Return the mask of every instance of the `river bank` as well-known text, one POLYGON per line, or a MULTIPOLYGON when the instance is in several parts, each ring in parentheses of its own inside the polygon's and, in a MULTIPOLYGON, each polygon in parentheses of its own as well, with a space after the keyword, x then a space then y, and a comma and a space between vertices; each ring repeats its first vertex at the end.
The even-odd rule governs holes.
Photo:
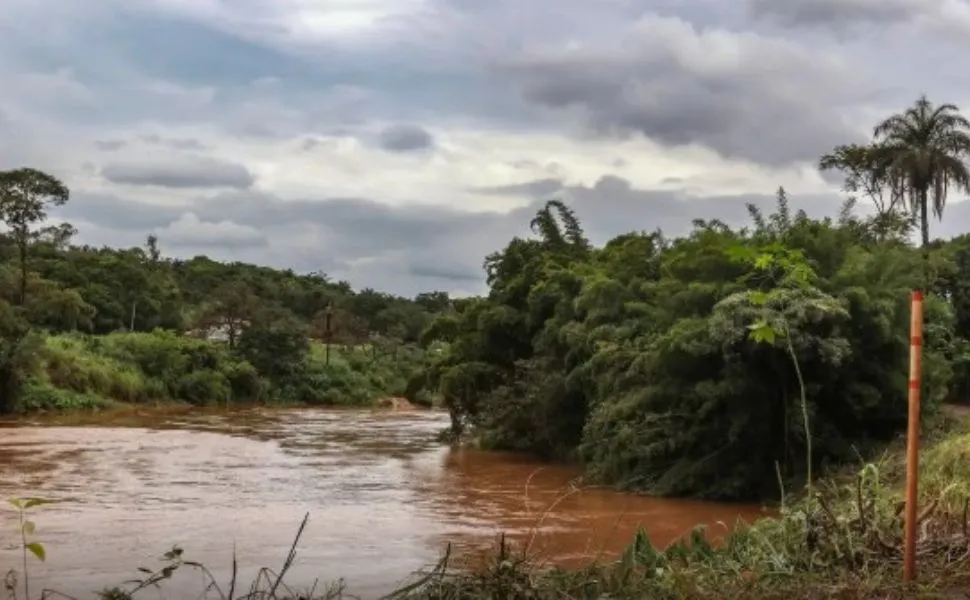
POLYGON ((231 352, 226 343, 193 338, 170 332, 158 331, 151 333, 117 333, 99 336, 78 334, 52 335, 41 338, 36 353, 38 359, 35 370, 28 374, 21 391, 19 412, 27 413, 114 409, 129 406, 286 406, 371 406, 388 397, 398 397, 404 394, 408 379, 424 358, 423 352, 411 346, 396 347, 378 352, 372 347, 332 346, 329 353, 323 344, 312 341, 294 380, 297 384, 277 385, 236 353, 231 352))
MULTIPOLYGON (((922 456, 920 586, 901 589, 901 512, 898 505, 904 472, 900 447, 892 447, 881 459, 815 482, 816 499, 790 498, 779 514, 756 507, 641 497, 575 486, 575 472, 506 455, 448 448, 429 441, 447 417, 438 412, 242 411, 231 419, 216 412, 171 414, 150 426, 134 417, 113 424, 7 428, 0 454, 21 476, 0 478, 0 489, 9 496, 26 491, 61 501, 36 509, 37 537, 47 545, 47 562, 29 564, 36 583, 77 595, 130 579, 138 567, 165 568, 156 556, 175 543, 186 550, 180 559, 204 562, 226 592, 235 546, 239 584, 257 579, 256 564, 280 569, 303 514, 311 514, 285 581, 296 591, 345 576, 346 590, 315 595, 321 598, 379 598, 397 588, 397 597, 419 599, 484 598, 947 598, 970 577, 967 500, 970 489, 970 431, 965 422, 931 430, 922 456), (450 563, 402 588, 407 574, 433 562, 450 543, 450 563), (459 570, 470 557, 485 557, 474 574, 459 570), (93 534, 104 543, 96 554, 87 542, 93 534), (495 546, 500 532, 506 533, 504 550, 495 546)), ((162 587, 163 597, 178 598, 201 592, 195 568, 184 564, 162 587)), ((16 551, 0 553, 5 564, 18 564, 16 551)), ((263 598, 286 597, 285 588, 263 598)))
MULTIPOLYGON (((52 414, 8 424, 0 437, 0 496, 36 496, 59 501, 30 511, 37 526, 35 538, 47 546, 47 561, 29 563, 35 584, 89 598, 89 592, 139 576, 138 567, 160 568, 159 555, 177 543, 188 557, 205 563, 222 584, 230 579, 234 548, 237 554, 240 581, 255 578, 258 566, 280 567, 303 515, 311 515, 287 581, 296 589, 344 577, 350 590, 365 598, 376 598, 395 589, 415 571, 435 562, 450 542, 455 561, 489 552, 501 531, 520 548, 531 542, 530 556, 541 563, 577 569, 599 556, 617 556, 642 524, 657 542, 666 544, 700 523, 711 524, 716 534, 724 534, 716 523, 752 520, 766 513, 760 506, 645 497, 581 486, 577 467, 542 463, 522 456, 441 445, 434 439, 449 420, 445 412, 332 409, 283 410, 272 408, 227 411, 211 409, 52 414), (99 552, 91 552, 91 539, 98 539, 99 552)), ((163 587, 170 598, 194 597, 199 593, 197 573, 173 578, 163 587)), ((16 513, 10 510, 0 513, 0 531, 16 532, 16 513)), ((18 552, 0 548, 0 566, 20 565, 18 552)))
POLYGON ((617 560, 592 562, 578 569, 540 569, 527 554, 500 549, 486 569, 477 574, 429 575, 424 587, 402 597, 419 598, 638 598, 687 599, 693 598, 814 599, 966 598, 970 592, 970 461, 970 426, 964 406, 943 411, 947 414, 925 429, 926 439, 922 447, 917 555, 918 582, 902 585, 903 530, 904 444, 902 438, 877 460, 834 474, 815 482, 811 496, 801 493, 781 507, 779 514, 740 524, 717 543, 711 544, 703 526, 668 545, 651 540, 647 532, 638 532, 617 560))

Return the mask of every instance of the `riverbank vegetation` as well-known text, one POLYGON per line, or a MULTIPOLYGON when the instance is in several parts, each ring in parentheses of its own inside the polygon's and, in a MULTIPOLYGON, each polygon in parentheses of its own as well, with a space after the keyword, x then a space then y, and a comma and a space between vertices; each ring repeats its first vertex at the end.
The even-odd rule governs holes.
MULTIPOLYGON (((421 331, 435 315, 451 309, 452 301, 445 292, 427 293, 410 300, 369 289, 354 291, 347 282, 334 282, 322 273, 303 274, 240 263, 220 263, 201 256, 186 260, 163 257, 157 237, 149 235, 143 248, 117 249, 70 245, 76 230, 68 223, 49 224, 46 211, 69 200, 69 190, 53 176, 30 168, 0 172, 0 219, 6 230, 0 237, 0 413, 99 406, 117 402, 184 402, 196 405, 222 405, 242 402, 368 405, 383 396, 403 396, 410 376, 424 363, 426 352, 416 344, 421 331)), ((412 400, 429 403, 429 394, 411 393, 412 400)))
POLYGON ((750 205, 750 225, 736 230, 717 220, 696 219, 689 234, 672 239, 659 232, 627 232, 595 248, 569 205, 551 200, 531 221, 535 237, 515 239, 485 260, 489 293, 435 319, 423 338, 450 344, 418 378, 417 385, 440 392, 452 416, 452 431, 487 448, 518 450, 552 459, 581 461, 590 480, 654 494, 729 499, 777 497, 780 482, 805 482, 813 472, 852 462, 882 447, 903 430, 906 422, 910 290, 926 289, 923 394, 924 415, 932 415, 944 400, 964 400, 970 377, 970 236, 932 242, 927 233, 931 213, 942 218, 948 189, 966 190, 970 180, 965 161, 970 150, 970 124, 950 105, 935 106, 924 98, 878 125, 871 144, 839 147, 819 161, 823 169, 841 172, 851 195, 836 218, 815 219, 790 209, 787 194, 779 188, 775 212, 767 215, 750 205), (914 247, 909 239, 916 230, 922 231, 922 246, 914 247), (872 204, 866 213, 856 209, 859 199, 872 204))
MULTIPOLYGON (((411 373, 423 363, 424 353, 413 345, 396 345, 378 351, 375 346, 333 346, 328 353, 324 344, 311 341, 300 363, 298 375, 277 384, 263 375, 250 361, 221 343, 182 336, 170 331, 159 330, 151 333, 118 332, 101 336, 75 333, 48 336, 41 339, 35 369, 22 388, 19 408, 27 412, 102 407, 118 404, 154 405, 160 403, 182 403, 202 407, 226 407, 243 404, 371 405, 380 398, 402 396, 411 373)), ((430 404, 430 397, 416 399, 430 404)))
MULTIPOLYGON (((639 532, 619 556, 604 556, 591 549, 590 562, 583 568, 567 570, 551 566, 521 545, 514 545, 499 537, 495 546, 474 569, 467 568, 468 561, 446 549, 440 562, 384 595, 381 600, 578 600, 621 599, 698 600, 716 598, 743 600, 954 598, 970 583, 970 540, 968 520, 970 469, 965 459, 970 452, 970 423, 941 416, 922 452, 918 550, 919 582, 902 586, 902 502, 905 479, 905 452, 901 437, 874 461, 845 468, 817 481, 811 496, 799 493, 785 500, 778 515, 749 523, 716 523, 696 528, 668 547, 656 547, 644 531, 639 532), (710 533, 720 534, 721 542, 710 544, 710 533)), ((306 519, 280 569, 263 569, 254 582, 239 581, 234 574, 214 574, 187 548, 173 548, 160 557, 159 563, 140 566, 131 581, 102 593, 101 599, 116 600, 146 597, 175 598, 167 592, 174 575, 187 582, 203 576, 197 596, 220 599, 353 599, 353 582, 318 583, 311 591, 286 579, 304 543, 327 543, 300 539, 306 519)), ((35 531, 43 531, 43 502, 16 501, 30 524, 22 540, 25 562, 8 581, 9 590, 23 590, 34 561, 58 550, 43 546, 35 531)))

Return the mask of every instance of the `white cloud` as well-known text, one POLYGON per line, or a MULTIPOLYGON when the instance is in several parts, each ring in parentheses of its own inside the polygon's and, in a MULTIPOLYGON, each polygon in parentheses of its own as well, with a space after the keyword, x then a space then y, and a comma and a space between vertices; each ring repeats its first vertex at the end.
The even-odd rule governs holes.
POLYGON ((237 224, 229 220, 214 222, 201 221, 194 213, 184 213, 176 220, 165 227, 153 230, 157 235, 171 245, 195 248, 208 248, 212 247, 233 248, 260 246, 265 245, 265 240, 258 230, 252 227, 237 224))

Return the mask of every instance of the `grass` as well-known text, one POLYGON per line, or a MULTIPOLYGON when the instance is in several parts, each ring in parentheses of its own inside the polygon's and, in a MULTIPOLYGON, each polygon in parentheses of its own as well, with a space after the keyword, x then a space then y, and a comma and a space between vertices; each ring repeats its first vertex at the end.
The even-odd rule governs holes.
POLYGON ((21 409, 25 412, 112 408, 121 405, 185 404, 191 406, 223 406, 252 404, 329 405, 370 406, 382 397, 403 395, 408 379, 425 357, 419 349, 408 347, 389 348, 383 351, 372 347, 331 347, 329 363, 323 344, 313 343, 302 373, 296 381, 281 388, 262 377, 251 364, 235 356, 225 344, 181 336, 172 332, 157 331, 150 333, 116 333, 99 336, 76 334, 46 336, 39 352, 37 369, 28 378, 21 397, 21 409))
MULTIPOLYGON (((667 548, 656 548, 643 531, 639 532, 620 556, 594 562, 581 569, 567 570, 547 567, 528 555, 529 542, 515 548, 502 537, 485 562, 474 569, 461 568, 447 550, 439 564, 415 576, 412 582, 385 596, 387 600, 548 600, 637 599, 698 599, 705 598, 810 600, 828 598, 958 598, 955 592, 970 582, 970 464, 970 428, 964 422, 928 439, 923 451, 918 545, 919 583, 902 586, 902 486, 905 472, 900 444, 890 449, 877 461, 866 463, 856 470, 831 474, 814 485, 813 495, 782 506, 778 517, 764 518, 752 524, 740 523, 715 546, 700 527, 667 548)), ((165 566, 123 589, 109 590, 101 597, 116 600, 140 597, 180 568, 202 571, 208 597, 223 600, 248 599, 339 599, 356 597, 340 582, 299 594, 285 585, 285 575, 295 558, 305 519, 279 572, 264 568, 255 582, 243 589, 235 577, 220 585, 201 563, 187 560, 178 548, 165 555, 165 566)))
MULTIPOLYGON (((411 346, 380 348, 370 345, 354 346, 331 346, 328 364, 326 346, 321 343, 312 343, 310 351, 306 376, 307 390, 304 394, 310 404, 321 404, 363 406, 371 405, 383 397, 405 395, 408 380, 422 364, 426 355, 419 349, 411 346)), ((421 403, 430 405, 430 400, 426 398, 421 403)))

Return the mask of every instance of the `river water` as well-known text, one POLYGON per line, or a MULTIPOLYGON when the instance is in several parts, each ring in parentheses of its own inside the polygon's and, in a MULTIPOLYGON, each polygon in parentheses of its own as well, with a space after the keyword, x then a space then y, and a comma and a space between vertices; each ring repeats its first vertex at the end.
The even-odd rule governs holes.
MULTIPOLYGON (((183 547, 187 558, 203 561, 222 583, 230 579, 233 551, 238 559, 240 579, 251 580, 262 565, 278 569, 306 512, 311 514, 286 582, 303 591, 315 582, 343 578, 350 592, 375 599, 440 557, 448 541, 467 556, 491 548, 502 530, 543 560, 568 565, 622 549, 640 525, 660 544, 666 544, 703 522, 715 533, 742 518, 749 521, 765 513, 758 507, 648 498, 600 490, 576 489, 576 469, 542 464, 516 456, 452 448, 435 442, 435 436, 447 423, 447 414, 427 411, 402 412, 298 410, 243 410, 221 414, 147 411, 12 424, 0 428, 0 496, 42 496, 59 502, 35 509, 36 538, 47 546, 47 562, 30 561, 31 587, 45 586, 86 598, 104 587, 138 577, 137 567, 160 568, 159 556, 174 545, 183 547)), ((0 511, 0 569, 19 567, 16 511, 0 511)), ((168 598, 196 597, 202 589, 198 573, 178 575, 162 587, 168 598)))

